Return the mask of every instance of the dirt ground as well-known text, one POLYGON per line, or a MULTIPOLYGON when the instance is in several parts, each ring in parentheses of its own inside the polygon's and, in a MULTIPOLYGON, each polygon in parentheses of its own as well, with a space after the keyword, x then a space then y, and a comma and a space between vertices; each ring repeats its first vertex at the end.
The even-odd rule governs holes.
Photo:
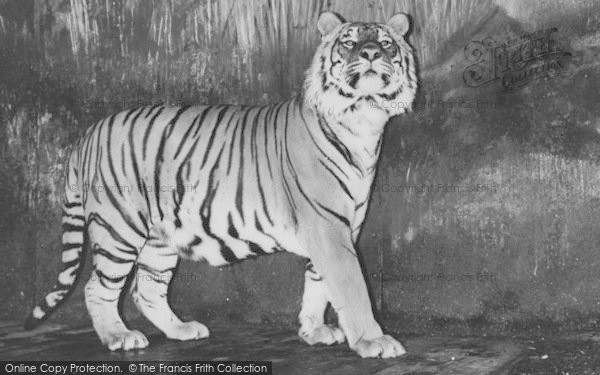
POLYGON ((546 336, 540 335, 530 338, 522 337, 503 337, 422 335, 404 336, 398 333, 409 353, 398 359, 360 359, 344 345, 334 346, 308 346, 301 341, 293 330, 263 325, 215 323, 211 325, 211 337, 205 340, 192 342, 179 342, 168 340, 143 322, 133 325, 149 334, 150 348, 132 352, 110 352, 101 346, 90 326, 75 328, 50 323, 30 332, 23 331, 20 322, 6 321, 0 323, 0 359, 5 360, 66 360, 133 361, 156 360, 166 361, 207 360, 260 360, 273 361, 273 374, 321 374, 436 375, 440 374, 481 375, 487 374, 536 375, 560 374, 581 375, 600 374, 600 335, 592 333, 564 333, 546 336))

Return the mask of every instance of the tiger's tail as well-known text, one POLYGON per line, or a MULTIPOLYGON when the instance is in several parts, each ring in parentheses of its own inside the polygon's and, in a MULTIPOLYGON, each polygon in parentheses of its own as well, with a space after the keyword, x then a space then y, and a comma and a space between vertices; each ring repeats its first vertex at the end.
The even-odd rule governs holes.
POLYGON ((70 157, 65 184, 65 190, 62 219, 62 270, 58 275, 58 279, 51 292, 46 295, 33 309, 24 324, 24 328, 28 330, 35 328, 48 318, 51 314, 65 299, 73 290, 83 268, 85 220, 77 169, 78 157, 77 151, 73 151, 70 157))

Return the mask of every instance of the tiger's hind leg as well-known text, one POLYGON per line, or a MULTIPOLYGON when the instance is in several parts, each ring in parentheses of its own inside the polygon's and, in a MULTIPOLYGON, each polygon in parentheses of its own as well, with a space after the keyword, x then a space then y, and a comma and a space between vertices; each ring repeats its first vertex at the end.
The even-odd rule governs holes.
POLYGON ((134 300, 138 308, 145 316, 149 320, 169 338, 183 341, 201 339, 209 336, 209 331, 206 326, 196 321, 183 322, 178 318, 169 305, 167 296, 168 290, 178 262, 178 251, 151 234, 149 239, 144 246, 138 259, 136 279, 136 284, 133 293, 134 300))
POLYGON ((85 287, 85 302, 95 329, 102 343, 112 350, 129 350, 147 347, 149 343, 145 335, 136 330, 129 330, 124 323, 119 314, 119 300, 123 289, 137 257, 137 249, 132 245, 123 243, 112 236, 113 230, 105 223, 100 226, 93 224, 90 229, 90 243, 92 247, 94 268, 90 278, 85 287), (101 227, 110 230, 100 231, 101 227))
POLYGON ((321 278, 312 267, 310 260, 307 265, 301 311, 299 315, 299 321, 301 326, 298 334, 304 341, 310 345, 319 343, 329 345, 343 343, 346 339, 341 329, 324 323, 324 317, 328 302, 325 292, 323 283, 321 278))

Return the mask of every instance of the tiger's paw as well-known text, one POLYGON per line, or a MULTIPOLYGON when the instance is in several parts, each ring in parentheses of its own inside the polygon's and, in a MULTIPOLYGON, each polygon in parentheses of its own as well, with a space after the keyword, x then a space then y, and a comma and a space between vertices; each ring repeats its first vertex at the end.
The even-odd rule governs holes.
POLYGON ((320 344, 330 345, 343 343, 345 340, 345 336, 341 329, 328 325, 318 325, 309 328, 305 328, 301 327, 298 334, 308 345, 320 344))
POLYGON ((373 358, 377 357, 386 358, 392 358, 400 356, 406 353, 406 351, 402 344, 389 335, 383 335, 372 340, 362 339, 360 340, 351 348, 355 351, 363 358, 373 358))
POLYGON ((125 351, 137 349, 141 349, 147 347, 149 344, 148 340, 144 334, 139 331, 135 330, 125 330, 120 332, 114 333, 107 335, 106 339, 102 340, 109 350, 114 351, 121 349, 125 351))
POLYGON ((193 340, 197 340, 209 337, 209 329, 203 324, 196 321, 191 321, 187 322, 183 322, 177 325, 171 330, 169 332, 165 332, 168 338, 183 341, 193 340))

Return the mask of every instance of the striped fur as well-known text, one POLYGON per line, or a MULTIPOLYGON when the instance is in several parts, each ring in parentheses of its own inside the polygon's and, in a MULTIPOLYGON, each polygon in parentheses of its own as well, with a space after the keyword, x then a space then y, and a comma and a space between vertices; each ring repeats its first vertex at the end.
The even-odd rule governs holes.
POLYGON ((73 150, 67 170, 63 222, 63 269, 53 290, 34 309, 26 324, 30 328, 40 323, 62 302, 73 286, 82 267, 84 241, 93 254, 93 271, 85 289, 86 305, 101 341, 112 350, 142 348, 149 344, 142 332, 129 330, 118 315, 118 302, 124 285, 133 274, 133 298, 142 313, 171 339, 188 340, 208 337, 208 329, 199 322, 182 322, 170 309, 166 295, 180 257, 207 262, 218 267, 250 257, 286 250, 312 260, 306 272, 300 335, 308 344, 347 342, 362 356, 395 356, 403 353, 400 343, 382 333, 374 318, 354 248, 365 216, 380 149, 384 126, 390 116, 406 111, 392 108, 383 101, 403 100, 410 104, 417 88, 412 51, 404 39, 406 16, 394 16, 388 25, 344 22, 329 12, 321 16, 319 26, 324 39, 307 74, 304 94, 279 104, 252 107, 227 105, 171 107, 154 105, 117 113, 91 126, 73 150), (322 319, 328 302, 338 311, 341 328, 326 326, 322 319))

